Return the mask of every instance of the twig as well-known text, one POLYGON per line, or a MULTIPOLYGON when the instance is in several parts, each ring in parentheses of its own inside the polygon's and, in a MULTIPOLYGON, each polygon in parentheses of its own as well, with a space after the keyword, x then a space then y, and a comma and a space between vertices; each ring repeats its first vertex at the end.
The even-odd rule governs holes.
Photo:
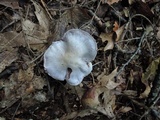
POLYGON ((143 116, 144 117, 151 112, 154 106, 158 101, 160 98, 160 92, 157 97, 153 102, 153 103, 145 113, 141 116, 140 120, 142 120, 143 116))
POLYGON ((9 105, 1 111, 0 110, 0 114, 2 114, 4 112, 14 104, 20 99, 18 99, 14 100, 11 104, 10 102, 10 105, 9 105))
POLYGON ((146 32, 144 32, 142 36, 138 45, 138 48, 137 49, 128 61, 121 67, 116 76, 118 76, 124 69, 132 60, 136 55, 139 51, 142 43, 143 43, 145 35, 146 35, 146 32))
MULTIPOLYGON (((88 26, 91 25, 96 16, 96 13, 101 3, 101 0, 100 0, 95 11, 94 10, 94 14, 92 11, 89 11, 91 15, 93 15, 89 23, 88 22, 88 26)), ((98 20, 99 22, 99 19, 98 20)))
POLYGON ((11 120, 14 120, 14 118, 17 112, 19 107, 20 107, 21 101, 20 101, 13 115, 11 120))
POLYGON ((4 27, 2 29, 0 32, 1 33, 7 28, 14 24, 15 23, 19 21, 16 20, 14 20, 8 24, 4 27))
POLYGON ((47 7, 44 1, 42 0, 41 1, 41 2, 47 13, 51 20, 53 20, 53 19, 47 8, 47 7))

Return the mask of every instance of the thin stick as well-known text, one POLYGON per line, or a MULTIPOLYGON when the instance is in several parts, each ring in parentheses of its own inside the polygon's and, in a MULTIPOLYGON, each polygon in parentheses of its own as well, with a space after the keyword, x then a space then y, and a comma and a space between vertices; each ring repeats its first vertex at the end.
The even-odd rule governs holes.
POLYGON ((144 38, 146 34, 146 32, 144 32, 142 36, 138 45, 138 48, 137 49, 131 57, 120 69, 116 76, 118 76, 124 69, 132 60, 137 54, 139 51, 142 44, 144 40, 144 38))
POLYGON ((21 101, 20 101, 14 113, 14 115, 13 115, 11 120, 14 120, 14 118, 17 112, 19 107, 20 107, 21 101))

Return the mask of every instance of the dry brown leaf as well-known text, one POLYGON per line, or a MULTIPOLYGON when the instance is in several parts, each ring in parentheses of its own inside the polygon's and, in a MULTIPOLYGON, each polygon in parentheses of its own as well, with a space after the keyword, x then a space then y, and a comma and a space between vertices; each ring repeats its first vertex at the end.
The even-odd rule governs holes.
POLYGON ((49 17, 47 13, 41 6, 41 5, 36 2, 32 0, 33 3, 35 8, 35 13, 37 18, 39 22, 39 24, 36 24, 32 22, 31 21, 26 19, 25 21, 23 18, 22 23, 22 27, 25 38, 27 44, 30 45, 31 48, 34 49, 38 50, 39 52, 43 52, 46 46, 45 47, 44 43, 47 43, 47 38, 49 37, 49 33, 50 21, 49 17))
POLYGON ((0 73, 8 66, 13 62, 18 59, 17 49, 15 48, 13 49, 8 50, 10 51, 4 51, 1 53, 0 54, 0 73))
POLYGON ((116 3, 120 1, 118 0, 102 0, 102 4, 109 3, 107 4, 112 5, 114 3, 116 3))
POLYGON ((32 1, 36 11, 35 12, 37 18, 39 22, 39 24, 43 29, 45 31, 43 31, 46 36, 48 37, 49 35, 49 31, 50 19, 47 13, 41 6, 41 5, 33 0, 32 1))
POLYGON ((46 43, 47 35, 45 33, 43 28, 37 24, 34 23, 29 20, 23 20, 22 23, 22 27, 23 31, 25 34, 25 39, 27 40, 26 42, 31 45, 32 44, 41 44, 46 43))
POLYGON ((7 7, 11 7, 13 9, 19 9, 19 5, 18 0, 1 0, 0 3, 2 5, 6 6, 7 7))
POLYGON ((26 44, 22 33, 18 33, 14 31, 10 31, 8 32, 0 33, 0 51, 5 50, 9 50, 14 47, 22 46, 26 46, 24 45, 26 44))
POLYGON ((141 79, 142 83, 146 86, 146 88, 144 92, 140 94, 140 98, 144 98, 148 97, 149 94, 151 90, 151 86, 153 86, 149 84, 153 84, 148 82, 151 81, 153 82, 154 78, 156 74, 156 70, 158 69, 158 64, 160 64, 160 58, 155 59, 157 60, 152 61, 146 70, 146 72, 142 74, 142 78, 141 79))
POLYGON ((120 85, 123 81, 116 82, 115 83, 114 78, 117 74, 117 69, 119 68, 117 68, 113 71, 111 71, 113 72, 108 75, 101 75, 97 77, 97 78, 101 85, 107 87, 109 89, 113 89, 120 85))
POLYGON ((113 118, 115 116, 113 112, 113 108, 115 108, 115 95, 112 94, 110 90, 105 87, 101 86, 97 86, 99 85, 95 86, 91 88, 86 92, 82 98, 82 101, 83 105, 91 108, 94 110, 98 110, 97 111, 102 113, 110 118, 113 118), (99 96, 102 95, 102 97, 99 96))
POLYGON ((115 31, 116 33, 116 37, 115 41, 119 41, 124 30, 125 26, 126 25, 124 25, 120 27, 115 31))
POLYGON ((113 111, 115 107, 116 108, 115 102, 116 98, 115 94, 114 96, 109 90, 107 91, 105 91, 103 96, 104 102, 104 109, 101 110, 105 110, 104 113, 110 118, 114 118, 115 116, 113 111))
POLYGON ((160 38, 160 28, 158 28, 157 36, 159 40, 160 38))
POLYGON ((23 70, 21 69, 20 68, 19 73, 15 72, 10 76, 8 80, 3 80, 3 84, 2 82, 4 89, 4 97, 1 101, 0 108, 8 107, 9 105, 15 101, 20 98, 23 98, 22 105, 30 106, 31 105, 35 104, 37 100, 42 101, 47 100, 46 98, 46 94, 42 92, 43 93, 38 92, 41 91, 46 84, 46 81, 44 80, 39 76, 34 75, 33 66, 30 65, 27 70, 23 70), (33 93, 35 94, 32 94, 33 93), (31 101, 33 102, 30 102, 31 101))
POLYGON ((115 31, 116 32, 119 28, 118 22, 116 21, 115 20, 113 31, 115 31))
POLYGON ((86 91, 82 98, 82 101, 83 105, 91 108, 95 109, 99 106, 97 105, 100 105, 99 96, 102 92, 103 94, 103 92, 105 88, 103 87, 95 86, 93 87, 88 90, 87 89, 87 93, 86 91))
POLYGON ((44 31, 42 27, 28 20, 23 20, 22 23, 22 27, 25 38, 26 43, 33 49, 35 49, 39 51, 39 52, 44 51, 45 45, 46 42, 47 44, 47 37, 48 37, 44 31))
POLYGON ((113 35, 113 33, 102 33, 101 32, 100 37, 102 40, 102 42, 108 41, 107 45, 105 46, 104 51, 113 49, 114 47, 114 42, 112 37, 113 35))
POLYGON ((118 113, 126 113, 132 110, 132 108, 130 107, 122 106, 118 111, 118 113))

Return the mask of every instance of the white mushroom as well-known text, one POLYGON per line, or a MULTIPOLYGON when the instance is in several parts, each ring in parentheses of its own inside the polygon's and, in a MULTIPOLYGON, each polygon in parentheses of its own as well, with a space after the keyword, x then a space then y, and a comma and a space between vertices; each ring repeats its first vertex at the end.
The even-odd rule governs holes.
POLYGON ((97 53, 97 45, 95 39, 88 33, 82 30, 78 29, 70 29, 72 30, 68 30, 64 35, 61 40, 54 42, 49 47, 44 54, 44 67, 47 72, 52 78, 63 81, 66 80, 68 84, 73 85, 77 85, 81 83, 84 77, 88 75, 92 70, 92 65, 91 60, 92 62, 95 58, 97 53))

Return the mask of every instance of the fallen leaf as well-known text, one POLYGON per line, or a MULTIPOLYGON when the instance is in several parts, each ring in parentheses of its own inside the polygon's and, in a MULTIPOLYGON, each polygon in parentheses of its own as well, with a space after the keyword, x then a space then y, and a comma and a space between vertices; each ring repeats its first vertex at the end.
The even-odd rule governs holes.
POLYGON ((8 79, 9 80, 1 80, 4 82, 0 84, 3 84, 4 92, 4 96, 2 100, 1 101, 0 108, 2 108, 7 107, 11 105, 11 103, 15 103, 13 102, 18 100, 16 99, 22 98, 22 105, 24 106, 28 106, 28 107, 34 104, 39 101, 42 102, 46 101, 47 99, 46 94, 38 91, 42 91, 43 87, 47 85, 46 81, 41 77, 39 76, 34 75, 34 73, 33 69, 34 65, 32 65, 28 66, 28 69, 24 70, 20 69, 19 72, 15 72, 10 75, 8 79))
POLYGON ((130 107, 122 106, 118 111, 118 113, 126 113, 132 110, 132 108, 130 107))
POLYGON ((45 31, 43 31, 46 36, 48 37, 49 35, 49 29, 50 23, 50 19, 47 13, 42 7, 40 4, 32 0, 30 1, 32 1, 36 11, 35 12, 37 18, 39 22, 39 24, 43 29, 45 31))
POLYGON ((4 51, 1 53, 0 54, 0 73, 8 66, 13 62, 17 60, 18 58, 17 49, 15 48, 13 49, 8 50, 10 51, 4 51))
POLYGON ((125 26, 126 25, 124 25, 120 27, 115 31, 116 33, 116 37, 115 41, 119 41, 124 30, 125 26))
POLYGON ((40 26, 39 25, 34 23, 29 20, 22 20, 22 27, 25 38, 25 40, 27 44, 28 45, 33 49, 38 50, 40 53, 40 51, 44 51, 45 45, 46 42, 47 44, 47 37, 48 37, 44 31, 44 29, 40 26))
MULTIPOLYGON (((104 111, 105 114, 110 118, 114 118, 115 116, 113 110, 114 112, 114 108, 116 108, 115 102, 116 98, 116 96, 109 91, 105 91, 103 96, 104 102, 104 109, 101 110, 104 111)), ((101 107, 98 108, 100 109, 103 107, 99 108, 101 107)))
POLYGON ((10 31, 8 32, 0 33, 0 51, 5 50, 9 50, 15 47, 21 46, 25 46, 26 45, 22 32, 18 33, 14 31, 10 31))
POLYGON ((160 38, 160 28, 158 28, 157 36, 159 40, 160 38))
POLYGON ((0 4, 5 6, 8 7, 12 8, 13 9, 19 9, 19 5, 18 0, 1 0, 0 3, 0 4))
POLYGON ((95 109, 99 106, 97 105, 100 105, 99 96, 102 92, 103 94, 103 92, 105 88, 103 87, 95 86, 86 91, 82 98, 82 101, 83 105, 91 108, 95 109))
POLYGON ((102 0, 102 4, 109 3, 107 4, 112 5, 114 3, 116 3, 120 1, 118 0, 102 0))
POLYGON ((104 47, 104 51, 113 49, 114 47, 114 42, 112 37, 113 35, 113 33, 102 33, 101 32, 100 37, 102 40, 102 42, 108 41, 107 45, 104 47))
POLYGON ((91 88, 88 90, 87 91, 82 98, 82 103, 83 105, 93 109, 93 110, 97 110, 97 111, 102 113, 110 118, 113 118, 115 116, 113 112, 113 108, 115 108, 115 95, 112 94, 110 90, 105 87, 101 86, 97 86, 99 85, 95 86, 91 88))
POLYGON ((101 84, 103 86, 107 87, 109 89, 113 89, 120 85, 123 81, 115 82, 114 79, 115 75, 116 76, 118 72, 117 71, 118 68, 117 68, 113 71, 111 71, 113 72, 108 75, 98 76, 97 78, 99 82, 99 84, 101 84))
POLYGON ((140 94, 140 98, 144 98, 148 97, 149 94, 151 90, 151 85, 149 84, 153 84, 152 83, 154 79, 154 78, 156 74, 156 70, 158 69, 158 65, 160 64, 160 58, 157 58, 157 59, 151 62, 147 68, 145 73, 142 74, 142 78, 141 79, 142 83, 146 86, 146 88, 144 92, 140 94), (148 82, 151 81, 152 81, 151 83, 148 82))
POLYGON ((115 20, 113 31, 117 31, 119 28, 118 22, 116 21, 115 20))

